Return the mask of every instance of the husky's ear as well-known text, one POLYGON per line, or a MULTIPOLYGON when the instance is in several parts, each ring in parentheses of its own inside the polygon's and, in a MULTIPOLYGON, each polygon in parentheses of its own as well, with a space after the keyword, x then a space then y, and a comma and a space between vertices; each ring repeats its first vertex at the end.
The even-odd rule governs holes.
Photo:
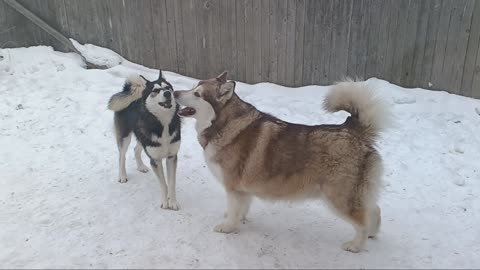
POLYGON ((224 72, 220 74, 220 75, 216 77, 217 81, 218 81, 223 84, 225 84, 227 81, 227 76, 228 72, 226 71, 224 71, 224 72))
POLYGON ((145 82, 145 83, 149 83, 150 81, 145 78, 144 76, 140 75, 138 76, 143 79, 145 82))
POLYGON ((159 76, 157 80, 157 81, 161 81, 162 79, 165 80, 164 76, 163 78, 163 74, 162 70, 159 70, 159 76))
POLYGON ((217 97, 218 100, 228 100, 232 97, 236 85, 234 81, 230 81, 221 85, 219 93, 217 97))

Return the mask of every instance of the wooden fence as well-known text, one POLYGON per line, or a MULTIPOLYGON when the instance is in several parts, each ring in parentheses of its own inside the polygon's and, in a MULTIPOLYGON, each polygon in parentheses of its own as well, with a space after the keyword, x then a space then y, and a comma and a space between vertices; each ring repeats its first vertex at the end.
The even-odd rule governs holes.
MULTIPOLYGON (((325 85, 340 79, 343 75, 367 78, 375 76, 403 86, 447 90, 453 93, 480 98, 480 1, 468 0, 235 0, 30 0, 19 0, 20 3, 66 36, 71 37, 82 43, 90 43, 110 48, 133 61, 151 67, 161 68, 197 78, 208 78, 228 69, 234 79, 251 83, 266 81, 289 86, 299 86, 313 84, 325 85)), ((67 50, 64 46, 0 0, 0 47, 13 47, 43 44, 53 46, 59 50, 67 50)))

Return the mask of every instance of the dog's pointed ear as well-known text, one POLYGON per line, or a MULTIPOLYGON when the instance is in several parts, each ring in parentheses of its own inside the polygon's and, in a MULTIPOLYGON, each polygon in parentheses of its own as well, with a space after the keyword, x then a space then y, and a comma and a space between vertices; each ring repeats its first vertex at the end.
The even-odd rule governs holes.
POLYGON ((219 93, 217 97, 218 100, 226 101, 230 99, 232 96, 234 92, 236 84, 234 81, 230 81, 221 85, 219 93))
POLYGON ((138 76, 143 79, 145 82, 145 83, 149 83, 150 81, 145 78, 144 76, 140 75, 138 76))
POLYGON ((164 80, 163 74, 162 70, 159 70, 159 76, 157 80, 157 81, 161 81, 163 79, 164 80))
POLYGON ((216 77, 217 81, 218 81, 223 84, 227 82, 227 76, 228 72, 226 71, 224 71, 224 72, 220 74, 220 75, 216 77))

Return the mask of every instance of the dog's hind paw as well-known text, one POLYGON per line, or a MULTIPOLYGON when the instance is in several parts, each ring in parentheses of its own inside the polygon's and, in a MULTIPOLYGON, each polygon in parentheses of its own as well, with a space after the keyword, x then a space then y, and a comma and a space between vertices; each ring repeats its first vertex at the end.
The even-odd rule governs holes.
POLYGON ((226 223, 222 223, 214 227, 214 231, 220 233, 231 233, 235 231, 236 231, 236 226, 231 224, 226 223))
POLYGON ((347 251, 354 253, 357 253, 361 251, 363 247, 354 241, 350 241, 348 242, 347 242, 342 245, 342 250, 343 248, 346 252, 347 251))
POLYGON ((129 180, 126 178, 121 178, 117 181, 120 183, 125 183, 129 180))
POLYGON ((147 166, 143 165, 140 166, 139 167, 138 165, 137 170, 143 173, 147 173, 149 170, 147 166))

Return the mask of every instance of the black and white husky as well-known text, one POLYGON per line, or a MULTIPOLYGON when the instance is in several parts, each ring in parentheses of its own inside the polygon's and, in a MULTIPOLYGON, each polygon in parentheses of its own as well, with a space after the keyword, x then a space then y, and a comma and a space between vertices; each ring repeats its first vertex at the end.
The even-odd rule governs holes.
POLYGON ((125 83, 122 91, 113 95, 109 100, 108 109, 114 111, 114 122, 116 138, 119 154, 119 182, 123 183, 127 182, 125 163, 125 157, 133 132, 137 140, 134 150, 138 170, 147 173, 148 169, 141 159, 142 148, 150 159, 150 164, 160 183, 162 194, 161 198, 162 208, 167 209, 178 210, 178 205, 176 199, 176 178, 177 156, 180 147, 181 131, 181 121, 177 114, 179 106, 173 97, 173 87, 162 75, 162 71, 156 81, 149 81, 142 76, 130 77, 125 83), (162 162, 166 158, 168 188, 165 179, 162 162))

